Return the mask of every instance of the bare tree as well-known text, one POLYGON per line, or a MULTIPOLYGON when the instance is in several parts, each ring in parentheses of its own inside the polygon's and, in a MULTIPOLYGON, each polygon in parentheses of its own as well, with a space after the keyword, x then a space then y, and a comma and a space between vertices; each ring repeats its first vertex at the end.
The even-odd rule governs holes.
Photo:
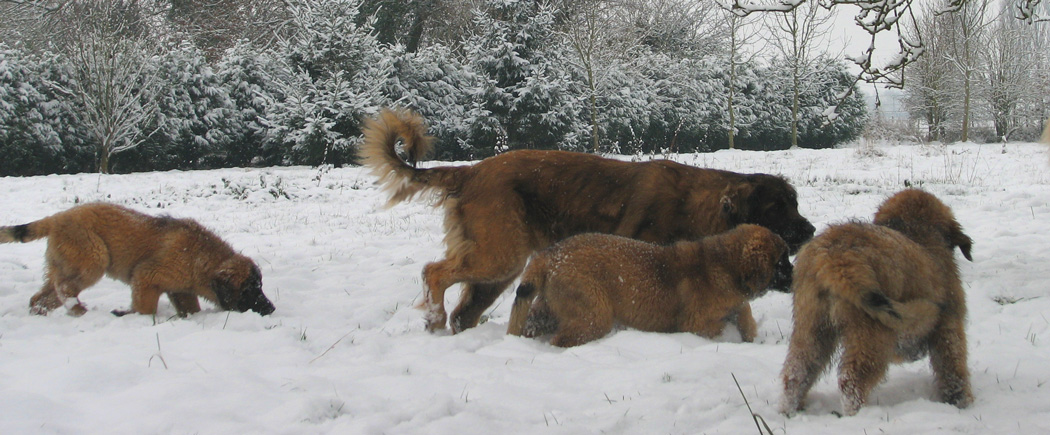
POLYGON ((150 135, 144 131, 157 114, 159 89, 157 72, 150 63, 150 58, 156 51, 156 44, 149 40, 131 2, 101 1, 79 3, 65 10, 62 30, 66 35, 61 48, 70 60, 74 78, 72 88, 66 90, 82 108, 83 122, 97 150, 99 172, 109 173, 111 156, 137 147, 150 135))
POLYGON ((750 61, 754 56, 753 52, 749 53, 745 51, 745 47, 751 46, 757 41, 759 34, 753 30, 759 21, 753 17, 743 16, 732 13, 724 13, 723 17, 728 38, 728 48, 725 53, 726 63, 729 69, 726 98, 726 106, 728 114, 727 137, 729 149, 735 149, 735 137, 738 123, 736 105, 736 98, 738 90, 738 67, 750 61))
POLYGON ((1026 126, 1024 120, 1034 118, 1036 122, 1043 118, 1044 112, 1026 113, 1030 109, 1041 107, 1043 102, 1039 92, 1032 92, 1040 86, 1035 72, 1039 70, 1041 58, 1046 46, 1041 44, 1033 27, 1011 17, 1008 10, 1003 12, 989 29, 987 41, 982 52, 986 85, 983 97, 987 101, 997 137, 1004 141, 1008 140, 1014 132, 1026 126))
POLYGON ((791 147, 798 147, 799 99, 805 86, 820 85, 813 82, 814 61, 825 57, 822 51, 813 52, 816 46, 826 46, 826 39, 833 16, 830 11, 813 2, 803 6, 794 8, 787 12, 770 15, 765 23, 771 30, 766 39, 787 63, 786 67, 790 73, 792 98, 791 147))
POLYGON ((587 90, 587 102, 590 118, 593 152, 598 152, 600 140, 597 100, 599 96, 600 86, 608 72, 617 64, 631 63, 629 54, 637 49, 645 34, 630 33, 624 26, 624 10, 617 7, 604 0, 584 0, 571 3, 572 10, 567 11, 562 33, 572 49, 572 55, 568 60, 584 74, 585 86, 587 90))
POLYGON ((961 116, 961 141, 968 141, 976 89, 982 65, 981 52, 986 42, 987 29, 991 21, 988 10, 989 0, 971 0, 944 14, 941 18, 947 20, 948 42, 946 46, 947 50, 943 54, 948 62, 956 71, 959 84, 957 88, 962 94, 959 109, 961 116))
MULTIPOLYGON (((916 27, 915 0, 896 0, 880 1, 858 0, 715 0, 725 9, 742 17, 757 12, 786 12, 797 8, 806 3, 819 3, 822 7, 829 8, 846 5, 858 8, 860 12, 854 17, 854 24, 869 34, 871 43, 863 52, 848 58, 860 68, 854 84, 861 81, 884 84, 894 88, 904 88, 905 68, 916 63, 926 50, 923 39, 915 39, 920 33, 908 31, 916 27), (897 35, 898 52, 884 64, 875 63, 876 39, 879 35, 888 33, 897 35)), ((1028 22, 1050 20, 1041 0, 1008 0, 1016 12, 1015 17, 1028 22)), ((965 8, 972 3, 986 3, 986 0, 942 0, 935 3, 938 13, 954 12, 965 8)), ((925 1, 917 4, 930 4, 925 1)))
POLYGON ((270 46, 289 31, 291 17, 285 0, 236 0, 214 1, 166 0, 157 2, 166 19, 187 39, 191 40, 212 59, 216 59, 227 49, 235 45, 238 40, 247 40, 256 46, 265 47, 270 46))
MULTIPOLYGON (((935 54, 922 57, 904 73, 908 84, 904 90, 906 95, 905 102, 912 117, 923 119, 927 128, 927 140, 934 141, 942 140, 946 134, 951 96, 951 87, 950 78, 952 71, 943 55, 935 54)), ((923 40, 930 53, 942 53, 946 51, 947 39, 946 22, 937 18, 932 10, 922 16, 917 27, 909 31, 915 33, 914 38, 923 40)))

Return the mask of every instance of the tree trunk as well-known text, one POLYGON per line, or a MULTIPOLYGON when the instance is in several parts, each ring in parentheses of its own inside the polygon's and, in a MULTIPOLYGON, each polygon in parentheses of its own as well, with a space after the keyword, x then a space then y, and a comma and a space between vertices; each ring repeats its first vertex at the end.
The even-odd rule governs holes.
POLYGON ((590 118, 592 130, 592 152, 597 154, 599 150, 599 133, 597 119, 596 92, 596 86, 592 68, 590 62, 587 63, 588 84, 590 89, 589 105, 590 103, 590 118))
POLYGON ((109 174, 109 169, 110 153, 108 149, 102 146, 99 150, 99 165, 98 169, 99 173, 105 174, 109 174))
POLYGON ((799 107, 800 82, 796 65, 796 70, 793 79, 794 83, 793 96, 792 113, 791 136, 791 148, 798 148, 798 123, 799 119, 798 115, 799 107))
POLYGON ((970 74, 968 71, 964 76, 964 96, 963 109, 962 128, 960 142, 968 142, 968 133, 970 112, 971 100, 971 93, 970 74))

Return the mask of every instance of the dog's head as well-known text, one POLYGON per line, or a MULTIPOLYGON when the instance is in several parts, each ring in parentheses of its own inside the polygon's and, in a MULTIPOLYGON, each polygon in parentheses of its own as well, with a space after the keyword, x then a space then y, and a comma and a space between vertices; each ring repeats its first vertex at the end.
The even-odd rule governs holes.
POLYGON ((816 228, 799 213, 796 190, 782 177, 763 174, 747 175, 744 181, 730 184, 723 190, 720 200, 723 215, 732 226, 746 223, 759 225, 768 228, 781 237, 787 244, 791 253, 795 253, 804 243, 812 238, 816 228))
POLYGON ((215 274, 211 286, 215 295, 215 299, 222 309, 243 312, 250 310, 263 315, 268 315, 276 309, 262 291, 262 281, 260 269, 248 258, 240 255, 236 255, 224 262, 215 274))
POLYGON ((949 251, 959 248, 965 258, 971 262, 972 239, 962 231, 961 225, 955 219, 951 209, 930 193, 917 189, 909 189, 900 192, 885 200, 875 214, 874 223, 897 231, 923 246, 944 246, 949 251))
POLYGON ((788 245, 783 239, 768 229, 757 225, 743 224, 730 231, 737 241, 731 249, 740 249, 740 256, 737 264, 739 275, 750 298, 759 297, 768 289, 784 292, 790 291, 793 268, 788 258, 788 245))

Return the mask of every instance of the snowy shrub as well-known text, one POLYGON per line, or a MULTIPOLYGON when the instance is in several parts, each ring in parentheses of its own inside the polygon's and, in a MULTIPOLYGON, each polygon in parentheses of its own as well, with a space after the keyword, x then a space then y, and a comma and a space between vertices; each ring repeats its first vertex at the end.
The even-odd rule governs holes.
POLYGON ((370 27, 354 24, 361 0, 311 0, 290 7, 297 26, 296 34, 280 43, 278 50, 282 57, 284 70, 278 83, 282 98, 270 107, 265 119, 271 134, 281 148, 284 164, 345 164, 353 160, 357 143, 360 139, 360 123, 365 117, 377 112, 379 107, 387 103, 382 90, 391 69, 389 57, 384 56, 376 39, 370 32, 370 27))
POLYGON ((85 139, 74 108, 64 94, 69 82, 69 71, 61 59, 48 52, 37 56, 26 56, 18 51, 0 46, 0 156, 0 175, 32 175, 52 173, 66 173, 90 170, 92 165, 92 154, 85 146, 85 139))
POLYGON ((187 42, 183 43, 154 59, 157 77, 155 84, 159 89, 154 93, 157 100, 157 114, 152 123, 145 127, 146 132, 152 133, 142 145, 114 157, 114 165, 123 171, 214 168, 223 165, 225 151, 233 140, 239 129, 236 125, 235 108, 227 90, 206 60, 204 53, 187 42))
POLYGON ((554 9, 526 0, 490 0, 474 11, 477 33, 467 40, 465 47, 470 68, 482 77, 478 87, 470 91, 474 101, 469 109, 468 123, 472 128, 469 140, 476 157, 485 157, 507 149, 536 148, 549 149, 572 145, 581 139, 572 134, 579 131, 580 113, 576 100, 570 96, 573 86, 558 51, 566 49, 554 32, 554 9))
POLYGON ((216 67, 216 73, 233 105, 233 111, 228 124, 231 129, 230 138, 224 153, 226 166, 242 167, 254 164, 279 164, 281 159, 269 139, 267 126, 263 124, 263 117, 276 102, 284 99, 276 82, 282 78, 276 75, 281 71, 276 59, 270 52, 256 49, 246 41, 241 41, 236 45, 227 51, 216 67))
POLYGON ((417 111, 427 120, 430 134, 436 137, 434 158, 444 160, 466 160, 472 157, 472 145, 461 140, 470 136, 470 125, 465 121, 470 118, 471 96, 470 90, 478 86, 480 77, 458 61, 448 48, 441 44, 421 48, 417 53, 406 53, 396 47, 387 52, 397 54, 392 63, 392 71, 384 87, 385 92, 391 101, 395 101, 397 106, 410 108, 417 111))

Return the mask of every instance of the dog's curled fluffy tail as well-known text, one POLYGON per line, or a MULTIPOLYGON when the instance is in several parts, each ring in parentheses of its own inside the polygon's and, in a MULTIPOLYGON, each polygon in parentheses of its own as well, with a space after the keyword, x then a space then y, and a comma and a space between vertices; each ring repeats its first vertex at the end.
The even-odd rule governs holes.
POLYGON ((49 230, 48 219, 43 220, 21 225, 0 227, 0 243, 13 243, 17 242, 22 243, 28 242, 40 239, 48 236, 49 230))
POLYGON ((508 335, 522 336, 525 330, 532 303, 546 284, 546 272, 547 268, 545 258, 541 256, 535 256, 529 266, 523 274, 516 292, 516 296, 511 311, 511 315, 508 325, 508 335))
POLYGON ((364 141, 359 149, 358 156, 363 165, 370 168, 372 173, 390 194, 389 206, 410 199, 420 193, 432 189, 447 191, 454 190, 459 184, 458 174, 461 168, 447 167, 424 169, 416 168, 417 163, 432 151, 433 137, 427 135, 424 121, 418 114, 405 110, 382 109, 377 118, 366 120, 363 127, 364 141), (398 155, 397 145, 399 138, 403 143, 403 151, 408 158, 403 159, 398 155))
POLYGON ((940 312, 940 307, 931 301, 923 299, 916 299, 905 302, 901 302, 890 299, 877 290, 869 290, 857 294, 861 301, 853 301, 862 309, 881 323, 900 333, 906 333, 912 335, 925 335, 934 325, 940 312))

